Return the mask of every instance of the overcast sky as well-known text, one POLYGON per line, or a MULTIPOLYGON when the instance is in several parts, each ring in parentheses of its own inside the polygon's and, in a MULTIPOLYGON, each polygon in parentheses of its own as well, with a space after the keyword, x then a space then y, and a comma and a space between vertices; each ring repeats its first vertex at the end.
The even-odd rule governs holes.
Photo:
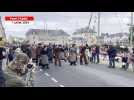
MULTIPOLYGON (((0 16, 2 17, 2 22, 5 28, 5 29, 7 36, 12 35, 22 37, 20 36, 24 37, 26 32, 31 28, 44 29, 44 26, 45 28, 47 23, 47 29, 62 29, 68 33, 68 34, 72 34, 76 29, 87 26, 90 18, 91 12, 0 12, 0 16), (13 25, 15 24, 10 25, 5 23, 4 16, 33 16, 35 17, 34 24, 30 25, 13 25)), ((101 12, 101 32, 107 32, 113 34, 111 33, 124 32, 128 32, 128 28, 127 24, 130 23, 130 12, 101 12)), ((97 30, 97 12, 94 12, 93 14, 93 18, 91 22, 91 28, 94 24, 96 27, 96 32, 97 30)))

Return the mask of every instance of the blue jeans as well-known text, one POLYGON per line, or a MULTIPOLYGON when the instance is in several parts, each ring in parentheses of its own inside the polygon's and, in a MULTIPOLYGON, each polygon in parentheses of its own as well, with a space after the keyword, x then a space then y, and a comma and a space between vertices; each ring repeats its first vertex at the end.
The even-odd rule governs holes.
POLYGON ((95 63, 96 61, 96 54, 92 53, 92 62, 95 63))
POLYGON ((115 67, 115 57, 109 57, 109 66, 111 67, 115 67))
POLYGON ((99 54, 96 54, 97 59, 97 63, 99 63, 99 54))

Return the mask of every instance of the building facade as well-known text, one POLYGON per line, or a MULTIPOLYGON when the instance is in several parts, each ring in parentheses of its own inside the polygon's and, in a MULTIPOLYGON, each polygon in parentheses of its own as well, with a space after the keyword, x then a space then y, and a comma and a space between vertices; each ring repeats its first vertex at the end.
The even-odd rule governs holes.
POLYGON ((30 41, 29 42, 29 43, 34 44, 35 42, 35 44, 39 43, 43 43, 47 44, 51 43, 58 44, 67 44, 68 42, 69 35, 65 32, 62 30, 46 30, 48 31, 41 29, 30 29, 26 34, 26 40, 30 41))
POLYGON ((110 34, 106 33, 108 34, 103 34, 99 37, 100 39, 101 44, 116 44, 114 45, 118 44, 121 45, 125 45, 129 43, 129 34, 127 33, 120 33, 110 34))

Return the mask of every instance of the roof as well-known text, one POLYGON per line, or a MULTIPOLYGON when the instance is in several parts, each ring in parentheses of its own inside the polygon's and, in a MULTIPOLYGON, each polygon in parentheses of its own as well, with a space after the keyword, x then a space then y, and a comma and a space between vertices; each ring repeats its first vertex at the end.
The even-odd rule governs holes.
POLYGON ((43 29, 31 29, 26 32, 26 36, 34 34, 32 33, 35 32, 35 34, 43 34, 48 33, 49 36, 71 36, 62 30, 47 30, 47 31, 43 29))

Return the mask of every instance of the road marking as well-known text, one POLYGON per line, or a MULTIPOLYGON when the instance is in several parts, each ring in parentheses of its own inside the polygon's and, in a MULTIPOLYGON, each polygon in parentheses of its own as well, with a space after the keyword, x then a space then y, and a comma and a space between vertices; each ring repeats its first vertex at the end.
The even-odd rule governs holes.
POLYGON ((56 79, 52 77, 51 80, 57 83, 58 81, 56 79))
POLYGON ((58 85, 61 87, 66 87, 63 85, 58 85))
POLYGON ((44 74, 49 77, 50 75, 47 73, 44 74))

